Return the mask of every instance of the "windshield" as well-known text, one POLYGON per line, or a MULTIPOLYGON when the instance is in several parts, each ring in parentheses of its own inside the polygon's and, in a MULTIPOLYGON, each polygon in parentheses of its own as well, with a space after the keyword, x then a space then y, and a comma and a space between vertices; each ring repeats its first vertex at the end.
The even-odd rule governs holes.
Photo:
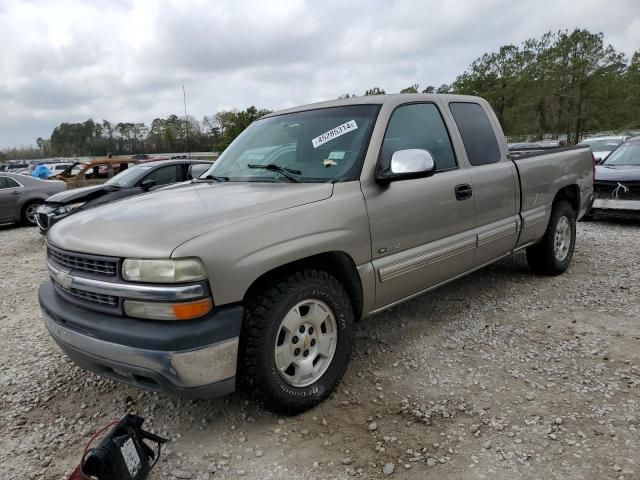
POLYGON ((636 141, 623 144, 607 157, 608 158, 604 161, 604 165, 613 166, 640 166, 640 142, 636 141))
POLYGON ((622 139, 596 140, 591 140, 587 139, 579 143, 582 145, 588 145, 593 152, 610 152, 617 148, 622 142, 622 139))
POLYGON ((251 125, 228 147, 214 164, 201 178, 209 176, 226 177, 230 181, 292 181, 291 174, 303 182, 325 182, 355 180, 359 175, 365 150, 379 105, 354 105, 342 107, 320 109, 281 115, 258 120, 251 125), (278 167, 287 168, 287 172, 278 171, 278 167), (277 166, 268 170, 264 167, 268 165, 277 166))
POLYGON ((123 188, 128 187, 133 187, 139 180, 148 170, 152 168, 151 166, 140 165, 128 168, 120 173, 116 175, 106 182, 107 185, 111 185, 123 188))

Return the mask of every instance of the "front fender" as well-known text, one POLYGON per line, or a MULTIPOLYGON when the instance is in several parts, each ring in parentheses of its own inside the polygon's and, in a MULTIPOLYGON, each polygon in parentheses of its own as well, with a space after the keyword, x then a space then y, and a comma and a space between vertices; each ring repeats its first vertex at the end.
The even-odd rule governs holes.
POLYGON ((328 199, 248 219, 195 238, 179 246, 172 254, 173 258, 194 256, 202 259, 206 266, 215 304, 220 305, 242 301, 251 284, 265 273, 292 262, 325 252, 340 251, 349 255, 357 267, 371 261, 371 248, 368 220, 363 196, 358 182, 349 182, 335 185, 334 194, 328 199))

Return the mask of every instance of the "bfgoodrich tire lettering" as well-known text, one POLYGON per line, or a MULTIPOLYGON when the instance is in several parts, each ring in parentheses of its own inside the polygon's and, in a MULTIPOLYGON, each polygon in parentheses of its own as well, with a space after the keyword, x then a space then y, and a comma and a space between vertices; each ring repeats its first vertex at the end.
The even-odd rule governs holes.
POLYGON ((241 333, 238 363, 238 380, 240 388, 265 408, 274 412, 292 415, 311 408, 326 398, 336 387, 345 371, 350 357, 353 339, 353 325, 354 317, 350 300, 343 286, 331 275, 323 271, 309 269, 294 273, 282 279, 248 299, 241 333), (319 377, 309 384, 301 387, 293 386, 291 380, 277 367, 275 355, 284 317, 296 307, 310 302, 315 302, 328 308, 335 319, 337 341, 333 350, 330 361, 319 377))
POLYGON ((530 267, 535 273, 546 275, 558 275, 566 271, 571 261, 575 247, 576 233, 576 213, 567 201, 559 201, 554 205, 546 232, 541 241, 537 244, 527 249, 527 259, 530 267))

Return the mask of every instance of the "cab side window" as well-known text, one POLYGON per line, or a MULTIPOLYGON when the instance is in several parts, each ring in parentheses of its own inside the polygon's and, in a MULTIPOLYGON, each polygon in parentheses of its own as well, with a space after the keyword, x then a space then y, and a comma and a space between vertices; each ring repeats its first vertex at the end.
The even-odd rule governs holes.
POLYGON ((15 188, 20 186, 16 181, 11 178, 7 177, 0 177, 0 189, 4 189, 15 188))
POLYGON ((170 166, 162 167, 155 170, 146 176, 143 181, 151 180, 155 180, 155 186, 159 186, 166 185, 177 182, 179 178, 176 164, 170 166))
POLYGON ((393 112, 386 130, 382 146, 380 163, 383 168, 388 168, 393 153, 400 150, 411 149, 422 149, 430 152, 434 160, 436 172, 454 169, 458 166, 450 138, 443 119, 436 105, 429 103, 413 104, 400 106, 393 112))
MULTIPOLYGON (((211 166, 211 164, 193 164, 191 167, 190 173, 191 177, 189 178, 198 178, 208 170, 211 166)), ((185 177, 188 178, 190 177, 185 177)))
POLYGON ((473 166, 484 165, 493 163, 497 163, 501 159, 501 155, 495 132, 482 106, 476 103, 455 102, 448 104, 453 115, 461 136, 469 162, 473 166))

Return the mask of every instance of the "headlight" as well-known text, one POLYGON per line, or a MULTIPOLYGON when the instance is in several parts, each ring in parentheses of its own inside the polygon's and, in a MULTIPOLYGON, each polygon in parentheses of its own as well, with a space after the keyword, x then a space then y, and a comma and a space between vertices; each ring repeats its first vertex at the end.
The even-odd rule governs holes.
POLYGON ((122 270, 122 275, 125 280, 136 282, 161 283, 181 283, 185 282, 203 280, 207 278, 206 271, 201 261, 196 258, 187 258, 183 259, 124 259, 122 270))
POLYGON ((75 203, 59 207, 53 212, 56 214, 63 214, 71 212, 71 211, 80 207, 84 205, 87 202, 77 202, 79 203, 75 203))

